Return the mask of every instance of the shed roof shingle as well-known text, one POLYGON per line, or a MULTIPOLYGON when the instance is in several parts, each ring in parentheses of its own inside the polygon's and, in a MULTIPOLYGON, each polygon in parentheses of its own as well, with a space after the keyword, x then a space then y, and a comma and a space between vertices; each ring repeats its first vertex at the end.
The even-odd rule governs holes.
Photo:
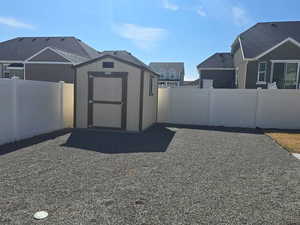
POLYGON ((76 65, 77 67, 86 64, 91 63, 103 57, 110 56, 113 58, 115 58, 128 63, 131 64, 132 64, 138 67, 144 68, 158 75, 155 71, 153 71, 150 67, 134 56, 131 53, 124 50, 116 50, 112 51, 107 51, 99 52, 99 53, 98 57, 82 62, 76 65))

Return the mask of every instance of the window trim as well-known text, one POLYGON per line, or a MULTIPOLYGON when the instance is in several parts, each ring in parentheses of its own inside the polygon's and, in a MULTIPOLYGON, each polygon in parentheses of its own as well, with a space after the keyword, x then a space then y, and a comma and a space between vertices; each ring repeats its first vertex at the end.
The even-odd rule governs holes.
POLYGON ((110 61, 102 61, 102 68, 105 68, 109 69, 114 68, 114 62, 110 61), (104 66, 107 62, 108 63, 112 65, 111 67, 109 66, 110 67, 104 66))
POLYGON ((154 81, 153 80, 155 79, 154 76, 151 75, 149 81, 149 96, 154 96, 154 81))
POLYGON ((272 65, 271 76, 270 80, 273 84, 274 80, 274 64, 277 63, 281 63, 285 64, 285 68, 284 75, 285 77, 287 64, 293 63, 298 64, 297 73, 297 82, 296 89, 300 89, 300 60, 271 60, 272 65))
POLYGON ((266 84, 267 82, 267 69, 268 63, 265 61, 261 62, 260 63, 259 61, 258 66, 257 81, 256 84, 266 84), (265 69, 264 71, 260 71, 260 66, 261 64, 265 64, 265 69), (260 76, 260 73, 264 73, 264 80, 262 81, 259 80, 260 76))

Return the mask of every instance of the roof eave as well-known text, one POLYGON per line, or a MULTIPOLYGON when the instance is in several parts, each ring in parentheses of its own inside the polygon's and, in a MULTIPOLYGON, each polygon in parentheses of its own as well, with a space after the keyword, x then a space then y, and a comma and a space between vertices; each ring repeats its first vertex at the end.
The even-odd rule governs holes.
POLYGON ((94 62, 105 58, 112 58, 116 60, 133 66, 138 68, 147 70, 157 76, 161 76, 159 74, 153 71, 146 67, 141 66, 136 64, 122 59, 109 54, 104 54, 106 55, 103 55, 99 57, 94 58, 90 60, 77 64, 74 65, 75 68, 77 68, 94 62))

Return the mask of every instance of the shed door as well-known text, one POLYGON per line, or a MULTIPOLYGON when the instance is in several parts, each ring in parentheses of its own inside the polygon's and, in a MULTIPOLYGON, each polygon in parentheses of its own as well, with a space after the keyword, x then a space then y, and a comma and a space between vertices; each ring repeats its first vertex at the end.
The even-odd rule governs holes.
POLYGON ((127 88, 127 73, 114 73, 106 74, 103 72, 89 72, 89 95, 88 118, 88 126, 91 127, 107 128, 114 129, 126 129, 126 110, 127 88))

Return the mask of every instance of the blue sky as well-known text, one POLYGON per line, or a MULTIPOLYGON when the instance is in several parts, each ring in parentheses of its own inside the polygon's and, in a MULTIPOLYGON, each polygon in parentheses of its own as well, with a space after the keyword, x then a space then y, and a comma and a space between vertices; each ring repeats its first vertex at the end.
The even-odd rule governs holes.
POLYGON ((88 0, 84 1, 66 0, 28 0, 24 1, 16 0, 2 1, 0 17, 0 42, 18 36, 76 36, 98 50, 128 50, 146 63, 153 61, 185 61, 186 77, 189 81, 198 77, 196 65, 215 52, 230 51, 230 46, 237 35, 257 22, 267 21, 300 20, 299 16, 300 2, 296 0, 285 1, 281 0, 265 1, 257 0, 247 1, 225 0, 88 0))

